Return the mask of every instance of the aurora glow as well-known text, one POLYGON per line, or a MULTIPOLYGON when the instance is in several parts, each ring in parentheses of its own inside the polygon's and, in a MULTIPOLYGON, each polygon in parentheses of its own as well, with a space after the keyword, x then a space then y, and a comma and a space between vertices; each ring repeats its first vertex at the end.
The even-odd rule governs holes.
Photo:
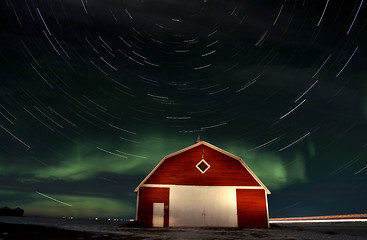
POLYGON ((80 1, 4 0, 0 5, 0 206, 21 207, 30 215, 133 218, 135 214, 136 195, 133 190, 164 156, 193 144, 198 134, 206 141, 242 158, 272 192, 269 198, 270 217, 281 217, 366 213, 367 186, 366 182, 367 136, 366 4, 362 1, 276 1, 270 0, 252 1, 222 0, 184 1, 171 0, 135 1, 80 1), (44 197, 37 192, 71 205, 71 207, 44 197))

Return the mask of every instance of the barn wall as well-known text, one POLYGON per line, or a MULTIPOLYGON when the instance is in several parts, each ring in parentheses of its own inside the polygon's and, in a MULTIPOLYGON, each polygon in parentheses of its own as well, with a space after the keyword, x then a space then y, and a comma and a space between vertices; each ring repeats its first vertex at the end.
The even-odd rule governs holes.
POLYGON ((140 187, 139 191, 138 206, 138 212, 137 217, 140 227, 153 227, 153 203, 164 203, 165 208, 164 211, 164 227, 168 227, 169 221, 169 188, 160 188, 144 187, 140 187))
POLYGON ((191 149, 166 159, 160 166, 145 182, 145 184, 167 184, 186 185, 209 186, 260 186, 258 182, 253 177, 243 166, 239 161, 229 156, 215 150, 204 145, 200 145, 191 149), (202 160, 202 154, 204 155, 204 159, 211 167, 203 174, 195 167, 202 160))
POLYGON ((265 228, 269 227, 268 222, 267 201, 267 197, 265 193, 265 190, 261 189, 236 189, 237 201, 238 226, 238 228, 265 228))

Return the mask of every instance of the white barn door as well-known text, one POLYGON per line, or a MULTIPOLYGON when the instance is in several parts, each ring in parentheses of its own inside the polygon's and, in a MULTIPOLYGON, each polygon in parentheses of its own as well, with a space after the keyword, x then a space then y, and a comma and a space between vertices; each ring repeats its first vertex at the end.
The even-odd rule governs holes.
POLYGON ((163 227, 164 225, 164 203, 153 203, 153 227, 163 227))
POLYGON ((218 186, 212 187, 202 186, 195 186, 191 187, 187 186, 176 186, 170 188, 169 226, 172 227, 188 226, 203 227, 214 227, 218 226, 225 227, 237 227, 237 212, 236 189, 232 187, 226 187, 218 186))

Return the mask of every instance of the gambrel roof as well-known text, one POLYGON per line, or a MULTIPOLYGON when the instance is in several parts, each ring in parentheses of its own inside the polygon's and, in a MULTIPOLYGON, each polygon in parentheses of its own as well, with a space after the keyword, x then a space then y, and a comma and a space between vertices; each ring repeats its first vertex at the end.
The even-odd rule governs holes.
MULTIPOLYGON (((178 155, 183 154, 188 151, 197 147, 201 146, 205 146, 215 151, 223 154, 230 158, 236 160, 244 167, 254 180, 253 180, 259 187, 264 189, 266 193, 267 194, 271 194, 271 193, 267 188, 260 180, 245 163, 241 158, 230 153, 211 144, 204 141, 200 141, 195 144, 183 149, 168 155, 163 158, 157 165, 146 177, 140 184, 136 187, 135 192, 138 192, 140 187, 146 183, 152 176, 165 162, 165 161, 178 155)), ((250 186, 254 186, 256 185, 252 185, 250 186)))

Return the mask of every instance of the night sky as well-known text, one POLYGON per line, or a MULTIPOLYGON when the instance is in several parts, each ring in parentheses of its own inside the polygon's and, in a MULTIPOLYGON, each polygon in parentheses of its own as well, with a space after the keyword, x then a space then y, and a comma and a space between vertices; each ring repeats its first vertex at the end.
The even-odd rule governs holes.
POLYGON ((199 134, 202 139, 242 158, 272 193, 269 197, 270 217, 280 217, 362 213, 367 213, 367 6, 364 0, 281 1, 271 0, 129 0, 2 0, 0 4, 0 206, 22 207, 28 215, 135 218, 136 195, 134 189, 164 156, 192 145, 199 134))

